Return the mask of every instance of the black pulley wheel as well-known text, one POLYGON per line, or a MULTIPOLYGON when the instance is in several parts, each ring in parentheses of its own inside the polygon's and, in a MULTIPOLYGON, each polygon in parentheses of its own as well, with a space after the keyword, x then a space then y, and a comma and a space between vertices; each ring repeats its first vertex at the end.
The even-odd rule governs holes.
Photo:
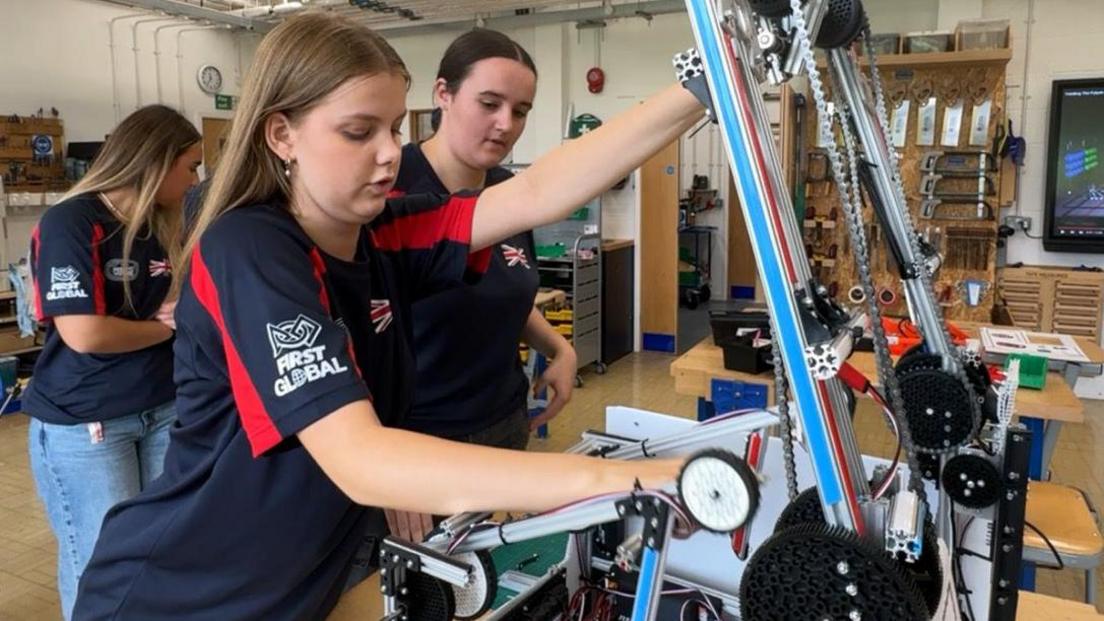
POLYGON ((1001 476, 994 464, 980 455, 968 454, 960 454, 948 460, 943 469, 941 479, 948 496, 956 503, 969 508, 980 509, 993 505, 999 498, 1001 490, 1001 476))
POLYGON ((752 11, 761 16, 773 18, 782 17, 790 14, 791 9, 789 0, 749 0, 749 4, 752 11))
POLYGON ((852 43, 861 33, 866 22, 865 14, 861 0, 829 0, 829 5, 814 44, 821 49, 832 49, 846 46, 852 43))

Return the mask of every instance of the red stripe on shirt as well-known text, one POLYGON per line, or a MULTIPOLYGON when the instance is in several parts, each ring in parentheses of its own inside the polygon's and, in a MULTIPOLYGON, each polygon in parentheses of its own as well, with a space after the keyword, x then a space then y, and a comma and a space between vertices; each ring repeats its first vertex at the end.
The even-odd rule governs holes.
MULTIPOLYGON (((326 313, 332 318, 331 307, 324 278, 326 271, 326 267, 320 252, 316 246, 311 249, 310 257, 314 271, 314 276, 320 288, 320 301, 326 313)), ((348 353, 354 369, 358 376, 362 378, 362 375, 354 353, 351 336, 347 332, 346 339, 348 353)))
POLYGON ((387 193, 386 198, 390 199, 393 198, 398 198, 402 197, 406 195, 406 191, 399 189, 394 189, 394 188, 387 193))
POLYGON ((98 223, 94 223, 92 231, 91 249, 93 268, 93 294, 96 314, 102 315, 106 314, 105 283, 103 268, 100 258, 100 246, 104 237, 104 232, 102 226, 98 223))
POLYGON ((478 196, 453 196, 437 209, 406 215, 398 216, 389 222, 374 227, 373 232, 380 250, 395 251, 407 249, 427 249, 443 241, 453 241, 463 244, 470 244, 474 211, 478 196))
POLYGON ((32 260, 31 273, 32 283, 34 290, 34 296, 35 312, 37 321, 41 322, 46 319, 43 310, 41 291, 37 277, 37 267, 39 263, 40 249, 40 226, 36 225, 33 230, 32 235, 32 260))
POLYGON ((266 410, 257 390, 225 325, 217 290, 198 247, 193 254, 190 281, 197 298, 207 311, 216 325, 221 335, 235 403, 251 446, 253 456, 257 457, 278 444, 283 438, 266 410))

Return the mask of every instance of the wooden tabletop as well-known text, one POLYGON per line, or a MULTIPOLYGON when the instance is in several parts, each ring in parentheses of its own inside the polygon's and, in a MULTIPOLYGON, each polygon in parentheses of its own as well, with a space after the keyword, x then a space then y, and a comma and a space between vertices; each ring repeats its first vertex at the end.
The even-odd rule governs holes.
POLYGON ((1020 621, 1100 621, 1104 620, 1104 615, 1100 615, 1093 606, 1080 602, 1062 599, 1027 591, 1019 591, 1016 619, 1020 621))
POLYGON ((359 584, 343 594, 337 605, 328 617, 326 621, 377 621, 383 617, 383 599, 379 590, 380 586, 378 572, 369 577, 359 584))
MULTIPOLYGON (((773 371, 757 375, 752 375, 724 369, 722 350, 714 344, 711 336, 704 339, 673 362, 670 367, 670 373, 675 379, 675 391, 680 394, 709 398, 711 380, 715 378, 735 380, 768 385, 769 404, 774 402, 773 371)), ((1017 413, 1022 416, 1028 416, 1046 420, 1079 423, 1084 422, 1084 405, 1058 374, 1050 374, 1044 390, 1018 389, 1017 394, 1017 413)), ((848 362, 869 378, 876 378, 874 355, 868 352, 855 352, 848 362)))

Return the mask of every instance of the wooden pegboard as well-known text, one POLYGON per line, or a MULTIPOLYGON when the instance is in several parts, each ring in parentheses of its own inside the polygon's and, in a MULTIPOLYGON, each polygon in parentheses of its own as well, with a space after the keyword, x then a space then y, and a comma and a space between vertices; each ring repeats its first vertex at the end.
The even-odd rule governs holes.
POLYGON ((69 185, 66 179, 64 163, 64 131, 61 119, 55 118, 25 117, 16 115, 2 115, 0 119, 0 173, 3 177, 5 192, 43 192, 64 191, 69 185))
MULTIPOLYGON (((921 160, 929 151, 993 150, 993 141, 1005 121, 1005 68, 1011 50, 1001 50, 994 54, 958 53, 924 55, 923 61, 904 55, 879 58, 879 66, 890 112, 903 97, 911 100, 904 148, 898 151, 904 188, 917 232, 930 238, 945 259, 934 283, 935 292, 947 319, 970 321, 989 321, 996 296, 996 246, 1001 200, 1002 167, 998 160, 987 175, 994 195, 985 197, 991 207, 986 218, 979 219, 977 205, 942 206, 931 219, 922 217, 921 160), (917 146, 919 103, 930 95, 937 98, 934 146, 917 146), (945 109, 954 99, 965 103, 958 146, 941 146, 945 109), (973 105, 988 99, 991 107, 986 146, 969 146, 973 105), (979 289, 983 291, 976 307, 967 303, 968 291, 976 295, 979 289)), ((811 261, 823 284, 834 286, 840 299, 846 299, 848 290, 858 282, 842 211, 833 180, 816 180, 817 155, 805 163, 811 179, 806 182, 806 218, 804 230, 811 261), (837 259, 828 257, 834 244, 837 259)), ((884 233, 877 223, 869 206, 863 209, 871 252, 871 265, 876 289, 891 291, 896 301, 882 308, 890 316, 907 316, 900 279, 892 265, 884 233)), ((939 193, 977 193, 978 177, 944 178, 939 183, 939 193)), ((806 124, 805 155, 821 152, 816 147, 819 124, 812 106, 811 121, 806 124)))

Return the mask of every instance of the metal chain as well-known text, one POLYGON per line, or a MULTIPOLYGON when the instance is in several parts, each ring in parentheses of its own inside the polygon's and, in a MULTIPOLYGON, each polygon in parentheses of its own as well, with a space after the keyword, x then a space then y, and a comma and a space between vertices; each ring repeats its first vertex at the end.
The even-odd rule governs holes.
POLYGON ((788 380, 784 370, 779 341, 777 338, 772 338, 772 352, 774 368, 776 400, 780 423, 780 431, 783 447, 783 454, 786 482, 789 499, 793 500, 798 496, 797 477, 794 456, 793 428, 791 415, 789 411, 788 394, 788 380))
MULTIPOLYGON (((975 431, 981 423, 981 399, 976 395, 973 384, 967 376, 960 350, 955 346, 947 328, 942 308, 937 302, 932 279, 933 275, 927 268, 919 241, 919 237, 912 225, 911 214, 906 214, 905 222, 909 240, 913 253, 921 263, 917 272, 940 328, 941 335, 922 335, 926 338, 942 338, 946 350, 954 362, 953 369, 954 374, 967 391, 971 407, 970 413, 975 431)), ((898 154, 892 145, 890 128, 884 90, 877 64, 877 55, 873 47, 869 22, 863 25, 862 34, 866 55, 870 60, 871 82, 875 97, 877 117, 890 160, 894 190, 899 205, 908 205, 901 175, 898 154)))
MULTIPOLYGON (((862 219, 862 200, 854 150, 854 140, 841 113, 841 123, 850 162, 850 182, 845 174, 843 163, 834 139, 826 141, 825 148, 848 224, 848 230, 860 280, 868 306, 878 372, 889 398, 889 404, 899 422, 902 446, 907 458, 910 470, 908 487, 926 501, 917 454, 904 415, 903 402, 889 355, 888 345, 876 299, 869 259, 869 251, 862 219)), ((832 117, 829 113, 827 101, 806 25, 800 0, 790 0, 795 32, 795 45, 800 45, 804 64, 818 114, 819 130, 823 135, 834 135, 832 117)))

